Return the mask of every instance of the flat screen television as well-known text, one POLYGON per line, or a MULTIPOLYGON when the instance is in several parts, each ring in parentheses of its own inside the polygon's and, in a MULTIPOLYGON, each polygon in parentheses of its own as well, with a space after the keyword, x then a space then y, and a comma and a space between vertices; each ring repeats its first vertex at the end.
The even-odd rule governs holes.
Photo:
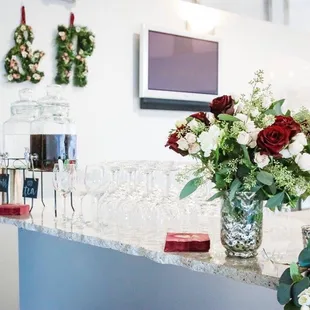
POLYGON ((140 39, 140 98, 151 98, 186 101, 205 102, 210 102, 219 94, 220 82, 219 74, 220 68, 220 44, 218 39, 213 36, 196 37, 186 32, 181 33, 177 32, 168 31, 158 28, 151 28, 143 25, 140 39))

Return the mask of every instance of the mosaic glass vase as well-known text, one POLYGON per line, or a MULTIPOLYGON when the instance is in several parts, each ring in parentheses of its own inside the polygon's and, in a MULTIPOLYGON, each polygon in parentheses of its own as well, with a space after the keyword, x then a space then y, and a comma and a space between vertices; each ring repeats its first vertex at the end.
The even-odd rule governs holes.
POLYGON ((223 199, 221 213, 221 244, 225 247, 227 256, 232 257, 249 258, 257 256, 257 251, 261 244, 263 232, 262 225, 263 227, 263 202, 259 200, 255 199, 255 193, 247 192, 238 192, 232 200, 228 196, 223 199))

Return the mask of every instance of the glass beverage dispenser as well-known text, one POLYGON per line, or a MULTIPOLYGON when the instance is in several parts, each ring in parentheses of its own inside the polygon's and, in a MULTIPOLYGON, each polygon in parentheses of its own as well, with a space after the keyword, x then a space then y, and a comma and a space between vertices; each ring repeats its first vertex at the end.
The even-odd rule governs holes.
MULTIPOLYGON (((26 148, 29 152, 30 144, 31 122, 37 118, 39 114, 39 111, 37 102, 33 100, 33 94, 32 90, 28 89, 23 89, 19 92, 20 100, 11 104, 11 117, 4 123, 3 128, 3 151, 8 154, 9 158, 17 158, 21 159, 25 157, 25 152, 26 148)), ((15 161, 15 165, 17 165, 21 162, 15 161)))
POLYGON ((75 123, 69 118, 69 112, 70 106, 66 99, 61 96, 61 87, 57 85, 52 85, 47 87, 47 96, 39 100, 38 101, 40 113, 38 118, 31 123, 30 152, 33 155, 38 155, 38 159, 34 163, 34 168, 44 171, 53 171, 54 164, 60 159, 64 161, 68 160, 72 163, 76 163, 76 146, 77 140, 75 123))

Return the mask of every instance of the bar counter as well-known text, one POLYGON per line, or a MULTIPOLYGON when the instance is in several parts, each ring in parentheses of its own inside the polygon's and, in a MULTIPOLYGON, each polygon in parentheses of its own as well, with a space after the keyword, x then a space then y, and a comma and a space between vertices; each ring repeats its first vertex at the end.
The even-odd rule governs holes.
POLYGON ((251 259, 239 259, 227 258, 223 248, 220 243, 220 216, 216 217, 212 221, 200 222, 198 227, 180 227, 179 232, 208 232, 211 239, 211 249, 209 253, 164 253, 165 238, 167 231, 161 227, 154 227, 154 230, 143 230, 142 226, 132 230, 121 223, 115 223, 95 229, 90 226, 74 225, 75 218, 72 213, 65 222, 60 219, 55 220, 53 209, 46 206, 46 208, 35 208, 29 218, 25 219, 15 217, 0 217, 0 223, 14 225, 22 231, 32 231, 75 242, 112 250, 131 255, 144 257, 157 263, 174 265, 190 269, 197 272, 222 276, 241 282, 271 289, 275 289, 280 275, 286 267, 285 264, 297 259, 298 254, 302 248, 301 226, 310 222, 310 211, 293 212, 285 214, 274 214, 268 213, 264 218, 264 233, 263 244, 259 250, 258 258, 251 259))

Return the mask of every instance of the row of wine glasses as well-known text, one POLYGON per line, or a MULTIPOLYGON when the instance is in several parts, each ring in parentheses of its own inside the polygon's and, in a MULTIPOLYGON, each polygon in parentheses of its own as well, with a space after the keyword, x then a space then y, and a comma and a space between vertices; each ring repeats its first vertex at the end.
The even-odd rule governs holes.
POLYGON ((208 208, 208 218, 219 215, 217 204, 213 209, 212 204, 207 206, 207 198, 212 195, 210 184, 203 186, 192 197, 179 201, 179 193, 187 180, 182 176, 182 171, 187 174, 194 170, 192 163, 184 163, 149 161, 125 161, 123 162, 105 162, 95 165, 88 165, 83 170, 74 165, 68 165, 61 167, 57 163, 54 168, 54 187, 63 197, 63 210, 61 218, 65 223, 68 219, 67 212, 67 197, 71 193, 79 200, 78 209, 74 218, 75 223, 81 225, 90 225, 99 230, 112 226, 116 229, 142 229, 148 231, 154 229, 154 224, 159 229, 171 229, 182 226, 186 227, 197 225, 206 219, 208 208), (84 199, 87 195, 92 198, 85 216, 83 210, 84 199))

